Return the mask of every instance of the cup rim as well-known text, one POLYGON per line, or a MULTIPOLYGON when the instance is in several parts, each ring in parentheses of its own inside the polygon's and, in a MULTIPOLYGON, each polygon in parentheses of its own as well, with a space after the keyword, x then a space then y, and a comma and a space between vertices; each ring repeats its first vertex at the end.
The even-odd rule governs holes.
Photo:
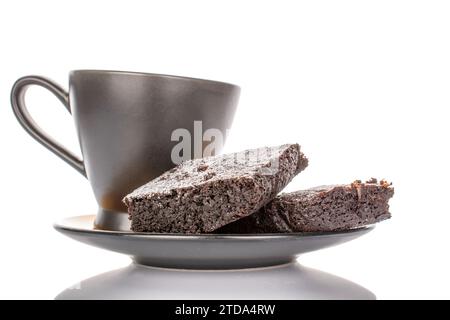
POLYGON ((152 77, 168 78, 194 81, 211 83, 216 85, 229 86, 236 88, 240 90, 240 86, 227 82, 199 78, 182 76, 165 74, 153 73, 134 71, 109 70, 98 69, 78 69, 69 71, 71 76, 78 73, 105 74, 133 75, 152 77))

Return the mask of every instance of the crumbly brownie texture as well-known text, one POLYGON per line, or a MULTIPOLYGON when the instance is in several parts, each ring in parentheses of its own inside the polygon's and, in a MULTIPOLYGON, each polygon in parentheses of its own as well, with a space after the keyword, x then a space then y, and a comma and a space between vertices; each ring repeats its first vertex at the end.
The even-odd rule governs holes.
POLYGON ((299 144, 287 144, 276 147, 267 147, 230 154, 191 160, 184 162, 126 196, 123 201, 127 205, 131 223, 131 229, 136 232, 187 233, 200 233, 211 232, 229 223, 254 213, 274 198, 292 179, 295 175, 307 167, 308 161, 301 151, 299 144))
POLYGON ((390 218, 388 201, 394 195, 394 188, 388 183, 382 179, 379 183, 373 178, 365 183, 358 180, 348 185, 323 186, 310 189, 280 195, 256 213, 219 229, 214 233, 274 233, 297 232, 319 232, 345 230, 360 227, 378 222, 390 218))

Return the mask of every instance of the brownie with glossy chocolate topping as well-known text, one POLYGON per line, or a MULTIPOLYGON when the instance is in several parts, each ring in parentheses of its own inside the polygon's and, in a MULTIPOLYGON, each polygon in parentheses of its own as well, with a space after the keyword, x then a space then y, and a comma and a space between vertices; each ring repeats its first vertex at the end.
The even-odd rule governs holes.
POLYGON ((390 183, 383 180, 379 182, 373 178, 365 183, 358 180, 348 185, 341 185, 323 186, 279 195, 272 201, 256 213, 220 228, 214 233, 275 233, 298 232, 318 232, 346 230, 376 223, 391 217, 388 201, 394 195, 394 190, 390 183))
POLYGON ((131 222, 131 230, 138 232, 179 233, 202 233, 211 232, 225 225, 254 213, 270 201, 301 171, 306 168, 308 161, 301 151, 299 144, 287 144, 282 146, 259 148, 231 154, 214 156, 186 161, 132 192, 124 198, 124 202, 127 206, 131 222))

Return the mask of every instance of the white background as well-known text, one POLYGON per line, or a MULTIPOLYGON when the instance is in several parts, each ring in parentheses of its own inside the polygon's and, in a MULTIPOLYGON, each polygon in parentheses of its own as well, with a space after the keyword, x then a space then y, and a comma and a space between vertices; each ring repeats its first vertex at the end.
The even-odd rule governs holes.
MULTIPOLYGON (((449 221, 449 169, 450 153, 448 149, 450 94, 450 3, 445 1, 181 1, 41 1, 0 1, 0 109, 1 165, 0 298, 53 298, 63 289, 85 278, 129 264, 129 258, 80 244, 62 236, 52 229, 53 222, 64 217, 95 213, 96 204, 88 183, 84 178, 29 137, 16 122, 9 104, 9 89, 18 77, 29 74, 45 75, 66 86, 69 70, 87 68, 128 70, 181 75, 226 81, 238 84, 242 89, 241 99, 227 147, 227 151, 288 142, 299 142, 310 159, 310 166, 289 185, 287 191, 323 184, 350 182, 357 178, 379 177, 393 181, 396 193, 391 203, 392 219, 379 225, 374 232, 354 242, 300 257, 303 263, 357 282, 374 292, 380 299, 399 298, 450 298, 449 221)), ((27 98, 31 111, 38 123, 71 149, 79 151, 71 118, 51 94, 40 89, 31 89, 27 98)))

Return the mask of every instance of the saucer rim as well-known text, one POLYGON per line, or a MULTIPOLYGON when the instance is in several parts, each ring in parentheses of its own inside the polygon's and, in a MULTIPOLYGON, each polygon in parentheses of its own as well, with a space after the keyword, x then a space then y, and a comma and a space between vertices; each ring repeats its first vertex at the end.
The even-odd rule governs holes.
POLYGON ((332 237, 337 235, 348 234, 372 231, 376 226, 373 224, 346 230, 318 232, 303 232, 281 233, 247 234, 190 234, 168 233, 149 233, 143 232, 121 231, 97 229, 94 228, 95 215, 80 215, 63 218, 53 224, 53 228, 58 231, 65 231, 75 233, 86 233, 100 235, 110 235, 123 237, 144 238, 148 238, 166 240, 233 240, 265 240, 284 239, 304 237, 332 237), (78 219, 91 219, 92 223, 92 228, 87 228, 70 226, 70 220, 78 219))

